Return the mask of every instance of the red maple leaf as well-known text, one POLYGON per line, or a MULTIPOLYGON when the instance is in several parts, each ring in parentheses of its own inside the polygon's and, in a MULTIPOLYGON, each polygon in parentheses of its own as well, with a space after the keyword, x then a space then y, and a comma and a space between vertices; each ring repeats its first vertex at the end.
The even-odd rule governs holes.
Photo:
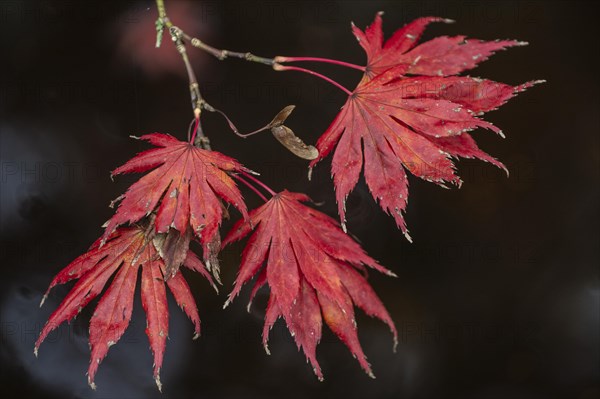
POLYGON ((150 149, 137 155, 126 163, 113 171, 112 175, 153 170, 131 186, 124 195, 118 198, 121 202, 114 216, 107 222, 103 241, 120 225, 135 222, 156 210, 155 228, 157 233, 167 233, 171 227, 184 234, 189 225, 203 246, 205 260, 210 269, 209 263, 220 246, 218 231, 223 215, 222 199, 236 207, 246 219, 247 209, 241 194, 229 173, 247 170, 235 160, 218 152, 201 149, 187 142, 178 140, 170 135, 155 133, 140 137, 161 148, 150 149))
MULTIPOLYGON (((61 271, 52 281, 42 301, 41 306, 52 288, 58 284, 62 284, 74 279, 78 279, 77 283, 50 317, 36 342, 34 352, 37 356, 39 347, 49 333, 65 321, 70 321, 91 301, 101 293, 110 277, 116 273, 112 282, 100 300, 90 321, 89 336, 91 351, 91 358, 88 373, 88 383, 95 390, 94 378, 100 362, 106 355, 110 347, 120 339, 129 325, 132 313, 134 295, 139 269, 142 268, 141 289, 142 304, 147 316, 147 326, 146 331, 154 357, 154 376, 157 386, 162 389, 159 375, 168 333, 168 310, 165 283, 169 288, 176 301, 195 325, 195 338, 200 334, 200 321, 195 301, 188 285, 181 272, 165 281, 166 267, 152 243, 153 236, 152 227, 144 229, 136 226, 119 228, 111 235, 102 247, 99 239, 88 252, 80 256, 61 271)), ((201 274, 213 284, 211 277, 201 261, 189 250, 183 265, 201 274)))
POLYGON ((223 241, 224 246, 245 236, 255 229, 244 250, 235 286, 228 299, 225 306, 238 294, 242 286, 257 273, 259 274, 251 295, 250 302, 258 289, 266 283, 271 288, 270 299, 267 307, 263 332, 263 343, 267 352, 268 332, 277 319, 282 316, 296 342, 310 361, 318 378, 322 379, 321 369, 316 359, 316 346, 320 340, 323 319, 335 334, 345 343, 367 373, 373 375, 359 342, 357 334, 353 305, 360 307, 368 314, 378 318, 387 323, 394 335, 395 343, 397 334, 394 324, 384 306, 358 269, 365 272, 363 264, 389 275, 394 274, 365 254, 361 247, 339 228, 339 224, 333 219, 301 203, 310 200, 306 195, 283 191, 249 214, 252 225, 244 221, 238 222, 223 241), (260 269, 266 258, 266 267, 260 269))
POLYGON ((497 50, 524 44, 516 41, 492 41, 466 40, 464 36, 439 37, 415 47, 417 40, 429 22, 446 20, 438 18, 421 18, 400 29, 384 44, 381 26, 381 17, 378 13, 374 23, 363 32, 353 26, 354 34, 367 53, 368 62, 363 78, 348 98, 341 111, 317 142, 319 157, 311 162, 310 169, 336 147, 333 157, 332 172, 342 226, 345 221, 345 200, 356 185, 363 168, 366 182, 372 194, 386 213, 392 214, 398 226, 410 241, 403 215, 408 199, 408 183, 405 168, 418 177, 442 185, 447 182, 460 186, 461 180, 456 174, 451 157, 478 158, 505 169, 504 165, 478 148, 468 131, 482 127, 502 135, 501 130, 477 117, 483 113, 498 108, 516 94, 538 82, 529 82, 515 87, 479 78, 450 76, 474 67, 497 50))
POLYGON ((419 18, 399 29, 383 44, 382 20, 380 11, 376 16, 374 22, 363 31, 352 25, 354 35, 367 54, 367 75, 374 76, 396 66, 402 65, 406 67, 406 73, 414 75, 439 76, 455 75, 475 67, 481 62, 488 59, 496 51, 505 49, 509 47, 527 45, 527 43, 513 40, 505 40, 485 41, 467 38, 461 35, 452 37, 440 36, 417 46, 418 41, 428 24, 435 22, 453 23, 453 20, 436 17, 425 17, 419 18))

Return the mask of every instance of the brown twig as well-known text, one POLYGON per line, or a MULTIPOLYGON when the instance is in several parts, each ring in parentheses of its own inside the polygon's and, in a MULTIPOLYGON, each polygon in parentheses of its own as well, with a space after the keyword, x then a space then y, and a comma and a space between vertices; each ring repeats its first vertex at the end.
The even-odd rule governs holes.
POLYGON ((205 43, 201 40, 191 36, 186 33, 180 28, 174 25, 168 18, 164 4, 164 0, 156 0, 159 17, 156 23, 157 31, 157 47, 159 47, 162 36, 162 32, 165 27, 171 29, 176 28, 180 34, 182 39, 188 42, 194 47, 198 48, 210 54, 219 60, 223 60, 227 58, 236 58, 251 62, 272 66, 276 64, 275 59, 271 58, 257 56, 249 52, 237 52, 224 49, 217 49, 205 43))
MULTIPOLYGON (((156 22, 157 36, 156 46, 159 47, 162 40, 162 35, 165 28, 169 29, 170 36, 175 45, 177 50, 183 61, 187 72, 189 83, 189 88, 193 112, 196 122, 199 123, 200 114, 206 104, 200 92, 199 85, 194 71, 188 57, 185 45, 186 36, 182 30, 172 24, 167 15, 164 0, 156 0, 157 7, 159 16, 156 22)), ((203 134, 202 129, 198 128, 196 138, 195 136, 194 145, 210 150, 210 143, 208 138, 203 134)))

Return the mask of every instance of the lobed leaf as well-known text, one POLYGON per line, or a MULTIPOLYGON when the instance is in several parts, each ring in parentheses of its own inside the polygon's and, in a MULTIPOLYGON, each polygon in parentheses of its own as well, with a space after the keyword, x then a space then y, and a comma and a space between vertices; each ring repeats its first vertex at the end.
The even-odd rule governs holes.
MULTIPOLYGON (((107 354, 110 347, 118 342, 128 327, 132 315, 133 301, 139 268, 142 268, 141 285, 141 298, 147 321, 146 331, 154 357, 154 376, 158 389, 162 389, 160 374, 168 332, 168 306, 165 286, 165 277, 168 269, 163 259, 151 241, 156 237, 151 228, 137 226, 129 228, 119 227, 104 246, 94 245, 89 252, 79 257, 59 273, 53 280, 50 288, 57 284, 78 278, 77 283, 50 317, 36 342, 34 352, 36 356, 39 347, 49 333, 63 322, 71 319, 80 312, 82 308, 102 292, 109 278, 116 273, 112 282, 98 303, 90 322, 90 336, 91 358, 88 373, 88 381, 91 387, 95 388, 94 379, 100 363, 107 354)), ((195 327, 195 337, 200 333, 200 321, 197 308, 189 287, 181 273, 176 273, 166 283, 178 304, 190 318, 195 327)), ((183 265, 202 274, 214 286, 210 275, 200 260, 186 247, 180 250, 187 252, 183 265)))
POLYGON ((202 244, 207 261, 215 249, 210 247, 216 237, 223 215, 221 199, 236 207, 247 219, 247 210, 242 196, 235 183, 229 174, 247 170, 233 159, 217 152, 202 149, 164 134, 154 133, 139 138, 160 147, 139 154, 122 166, 113 171, 111 175, 152 170, 131 186, 123 196, 119 197, 120 204, 114 216, 107 222, 104 237, 105 241, 118 225, 133 223, 156 211, 155 228, 157 233, 167 233, 171 229, 175 229, 183 235, 190 228, 202 244))
POLYGON ((267 352, 269 331, 279 317, 283 317, 299 349, 303 350, 317 377, 322 381, 323 375, 316 357, 316 348, 320 339, 323 321, 333 330, 348 347, 368 374, 372 373, 358 340, 353 306, 357 305, 370 315, 379 318, 389 325, 396 341, 396 331, 389 315, 363 276, 353 269, 361 269, 365 265, 388 274, 393 274, 364 253, 360 246, 344 233, 335 220, 301 203, 310 200, 306 195, 284 191, 272 197, 267 203, 250 213, 251 227, 237 223, 224 240, 225 244, 238 240, 254 231, 243 252, 241 265, 232 291, 225 306, 237 296, 242 286, 258 273, 251 295, 249 306, 259 288, 267 284, 271 290, 263 330, 263 343, 267 352))
POLYGON ((453 22, 435 17, 420 18, 398 30, 384 44, 381 13, 377 13, 373 23, 363 31, 353 26, 353 33, 367 54, 367 63, 365 74, 334 120, 315 145, 320 155, 310 163, 311 170, 322 159, 334 151, 331 169, 341 223, 345 230, 347 198, 357 184, 362 171, 372 196, 386 213, 393 216, 398 227, 411 242, 404 216, 408 199, 408 181, 405 169, 420 178, 445 187, 449 183, 460 187, 462 182, 456 173, 452 157, 478 158, 504 169, 504 165, 478 148, 468 132, 478 128, 488 129, 504 137, 502 130, 477 116, 501 106, 518 93, 540 82, 532 81, 515 87, 501 83, 476 78, 451 76, 473 68, 496 51, 525 43, 510 40, 489 42, 467 39, 463 36, 437 38, 418 45, 418 41, 429 22, 453 22))

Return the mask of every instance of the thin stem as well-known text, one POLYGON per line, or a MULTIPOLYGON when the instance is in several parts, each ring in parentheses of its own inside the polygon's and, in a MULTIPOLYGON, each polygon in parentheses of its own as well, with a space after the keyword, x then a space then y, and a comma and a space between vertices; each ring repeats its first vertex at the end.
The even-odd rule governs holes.
POLYGON ((168 18, 166 14, 166 8, 165 10, 164 0, 156 0, 156 3, 159 16, 155 23, 156 32, 157 32, 155 48, 159 48, 161 44, 164 30, 164 27, 171 28, 173 25, 168 18))
POLYGON ((202 148, 206 150, 211 151, 210 140, 203 133, 202 127, 200 123, 200 119, 193 118, 188 127, 187 139, 189 143, 197 147, 202 148))
MULTIPOLYGON (((159 47, 160 39, 162 34, 162 30, 165 26, 169 28, 175 28, 180 32, 183 39, 189 42, 192 46, 200 49, 210 54, 219 60, 223 60, 227 58, 236 58, 246 60, 246 61, 259 63, 271 66, 275 64, 275 59, 257 56, 249 52, 236 52, 224 49, 217 49, 205 43, 200 39, 190 36, 178 27, 173 25, 166 15, 161 15, 160 3, 164 2, 161 0, 157 0, 157 7, 159 7, 159 18, 156 23, 157 35, 157 47, 159 47)), ((164 12, 164 4, 161 6, 163 7, 162 11, 164 12)))
POLYGON ((276 63, 273 67, 274 70, 279 71, 291 71, 289 70, 297 71, 309 74, 320 78, 326 81, 335 86, 349 95, 352 95, 352 92, 347 89, 337 82, 328 77, 314 71, 303 68, 292 66, 284 66, 276 63))
POLYGON ((250 174, 244 171, 239 172, 245 177, 249 179, 253 182, 257 184, 268 192, 273 196, 277 195, 276 194, 273 190, 264 183, 259 180, 250 174))
POLYGON ((207 44, 197 38, 190 36, 177 26, 173 25, 167 16, 164 4, 164 0, 156 0, 159 17, 156 23, 157 35, 157 48, 160 44, 160 39, 164 27, 169 28, 172 38, 176 43, 178 49, 186 66, 190 80, 190 89, 195 115, 198 117, 201 110, 204 108, 208 109, 209 105, 201 98, 196 79, 188 59, 184 44, 184 40, 189 42, 193 46, 202 50, 212 55, 218 59, 223 60, 230 57, 271 66, 277 71, 293 70, 310 74, 326 81, 335 86, 349 95, 353 93, 335 81, 319 73, 303 68, 292 66, 284 66, 278 63, 311 61, 327 63, 339 65, 363 71, 365 71, 365 67, 347 62, 317 57, 280 57, 270 58, 257 56, 249 52, 236 52, 224 49, 218 49, 207 44))
POLYGON ((199 118, 205 102, 200 92, 199 87, 195 73, 189 59, 184 42, 185 36, 184 32, 171 23, 166 13, 166 9, 164 4, 164 0, 156 0, 156 4, 159 16, 156 22, 157 37, 156 46, 159 47, 161 42, 164 28, 168 28, 172 39, 184 63, 188 77, 190 94, 193 111, 196 123, 190 142, 199 147, 210 150, 210 143, 208 138, 204 135, 200 126, 199 118))
POLYGON ((236 58, 251 62, 253 62, 268 65, 270 66, 275 64, 275 59, 257 56, 249 52, 236 52, 224 49, 218 49, 211 46, 205 43, 199 39, 188 35, 184 33, 184 38, 189 41, 191 45, 204 51, 212 55, 218 59, 223 60, 227 58, 236 58))
POLYGON ((182 37, 182 32, 176 27, 172 27, 169 29, 172 39, 175 43, 177 51, 179 52, 185 65, 188 76, 190 93, 195 116, 198 118, 203 105, 204 101, 199 90, 199 87, 195 73, 189 59, 182 37))
POLYGON ((163 19, 166 18, 166 11, 164 3, 164 0, 156 0, 156 3, 159 16, 159 19, 163 19))
POLYGON ((364 72, 366 68, 363 66, 342 61, 324 58, 316 57, 288 57, 278 56, 273 59, 277 63, 300 62, 317 62, 333 64, 347 67, 359 70, 364 72))
POLYGON ((189 142, 193 144, 195 141, 197 133, 198 133, 200 122, 199 118, 195 118, 192 123, 194 123, 195 121, 194 128, 194 129, 192 133, 191 138, 189 138, 189 142))
POLYGON ((237 175, 233 175, 234 177, 245 185, 249 188, 256 194, 265 202, 268 202, 268 199, 255 187, 249 182, 241 176, 237 175))
POLYGON ((253 135, 261 132, 267 129, 269 127, 264 127, 256 130, 249 133, 240 133, 236 126, 224 112, 205 103, 204 105, 204 109, 210 112, 215 112, 221 115, 226 121, 233 133, 239 137, 246 138, 253 135))
POLYGON ((174 26, 168 18, 166 12, 164 4, 164 0, 156 0, 159 17, 156 24, 157 34, 157 47, 159 47, 164 27, 171 28, 176 27, 181 33, 181 37, 192 44, 191 45, 200 49, 212 55, 220 60, 223 60, 229 57, 242 59, 247 61, 260 63, 272 66, 275 62, 272 58, 260 57, 248 52, 238 52, 222 49, 217 49, 205 43, 198 38, 192 37, 179 28, 174 26))
POLYGON ((178 28, 173 26, 169 30, 177 50, 181 56, 186 68, 188 76, 191 101, 195 118, 197 122, 190 142, 205 149, 210 150, 210 143, 208 138, 203 133, 202 129, 199 128, 200 124, 199 120, 202 109, 206 103, 203 98, 200 92, 196 76, 187 54, 186 48, 182 39, 181 32, 178 28))

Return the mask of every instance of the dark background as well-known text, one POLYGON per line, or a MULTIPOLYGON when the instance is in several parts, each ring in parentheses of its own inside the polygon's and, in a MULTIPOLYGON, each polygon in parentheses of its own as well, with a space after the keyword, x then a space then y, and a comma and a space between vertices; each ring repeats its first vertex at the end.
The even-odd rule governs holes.
MULTIPOLYGON (((434 24, 424 36, 465 34, 480 39, 513 38, 530 42, 530 46, 501 52, 470 74, 513 84, 547 78, 548 83, 532 89, 486 117, 507 133, 505 141, 486 131, 474 133, 481 147, 508 164, 510 177, 486 163, 464 160, 457 163, 465 183, 461 189, 445 190, 412 177, 407 219, 415 244, 409 244, 373 201, 362 180, 349 198, 349 227, 370 254, 399 275, 398 280, 371 273, 370 280, 397 324, 401 342, 395 355, 387 327, 359 312, 359 338, 378 378, 369 380, 343 345, 327 329, 317 352, 326 380, 319 384, 280 320, 271 335, 271 356, 265 355, 260 340, 266 292, 258 298, 250 315, 244 311, 249 289, 224 312, 221 307, 238 266, 240 244, 222 253, 224 291, 218 297, 199 276, 190 276, 204 326, 201 340, 191 341, 192 325, 171 302, 171 327, 162 374, 164 393, 159 395, 152 379, 152 360, 144 330, 145 319, 137 297, 131 327, 100 366, 95 393, 87 387, 87 329, 91 309, 50 336, 34 359, 32 346, 44 322, 71 286, 57 288, 41 310, 37 305, 52 276, 88 247, 101 233, 100 225, 112 215, 107 205, 137 177, 109 179, 108 172, 146 146, 127 137, 157 131, 184 138, 191 115, 183 66, 167 40, 160 51, 154 50, 154 2, 0 1, 0 140, 2 164, 0 228, 2 238, 0 292, 1 328, 1 391, 4 397, 118 398, 251 397, 560 398, 600 398, 599 305, 599 180, 598 21, 591 2, 362 1, 166 2, 174 22, 214 45, 264 55, 312 55, 363 63, 365 57, 350 32, 350 20, 363 28, 382 9, 386 36, 413 18, 433 14, 458 20, 454 25, 434 24)), ((242 130, 251 130, 267 122, 283 105, 298 105, 288 124, 308 142, 315 142, 342 105, 345 94, 314 78, 292 72, 279 74, 264 66, 233 60, 220 62, 195 50, 190 51, 205 97, 215 106, 227 111, 242 130)), ((306 164, 283 149, 268 133, 244 141, 234 136, 217 116, 209 115, 204 124, 213 146, 261 173, 269 186, 308 192, 332 217, 337 213, 329 173, 330 157, 316 169, 311 184, 306 180, 306 164)), ((361 76, 353 70, 318 64, 314 67, 352 88, 361 76)), ((251 192, 245 192, 250 208, 261 203, 251 192)))

